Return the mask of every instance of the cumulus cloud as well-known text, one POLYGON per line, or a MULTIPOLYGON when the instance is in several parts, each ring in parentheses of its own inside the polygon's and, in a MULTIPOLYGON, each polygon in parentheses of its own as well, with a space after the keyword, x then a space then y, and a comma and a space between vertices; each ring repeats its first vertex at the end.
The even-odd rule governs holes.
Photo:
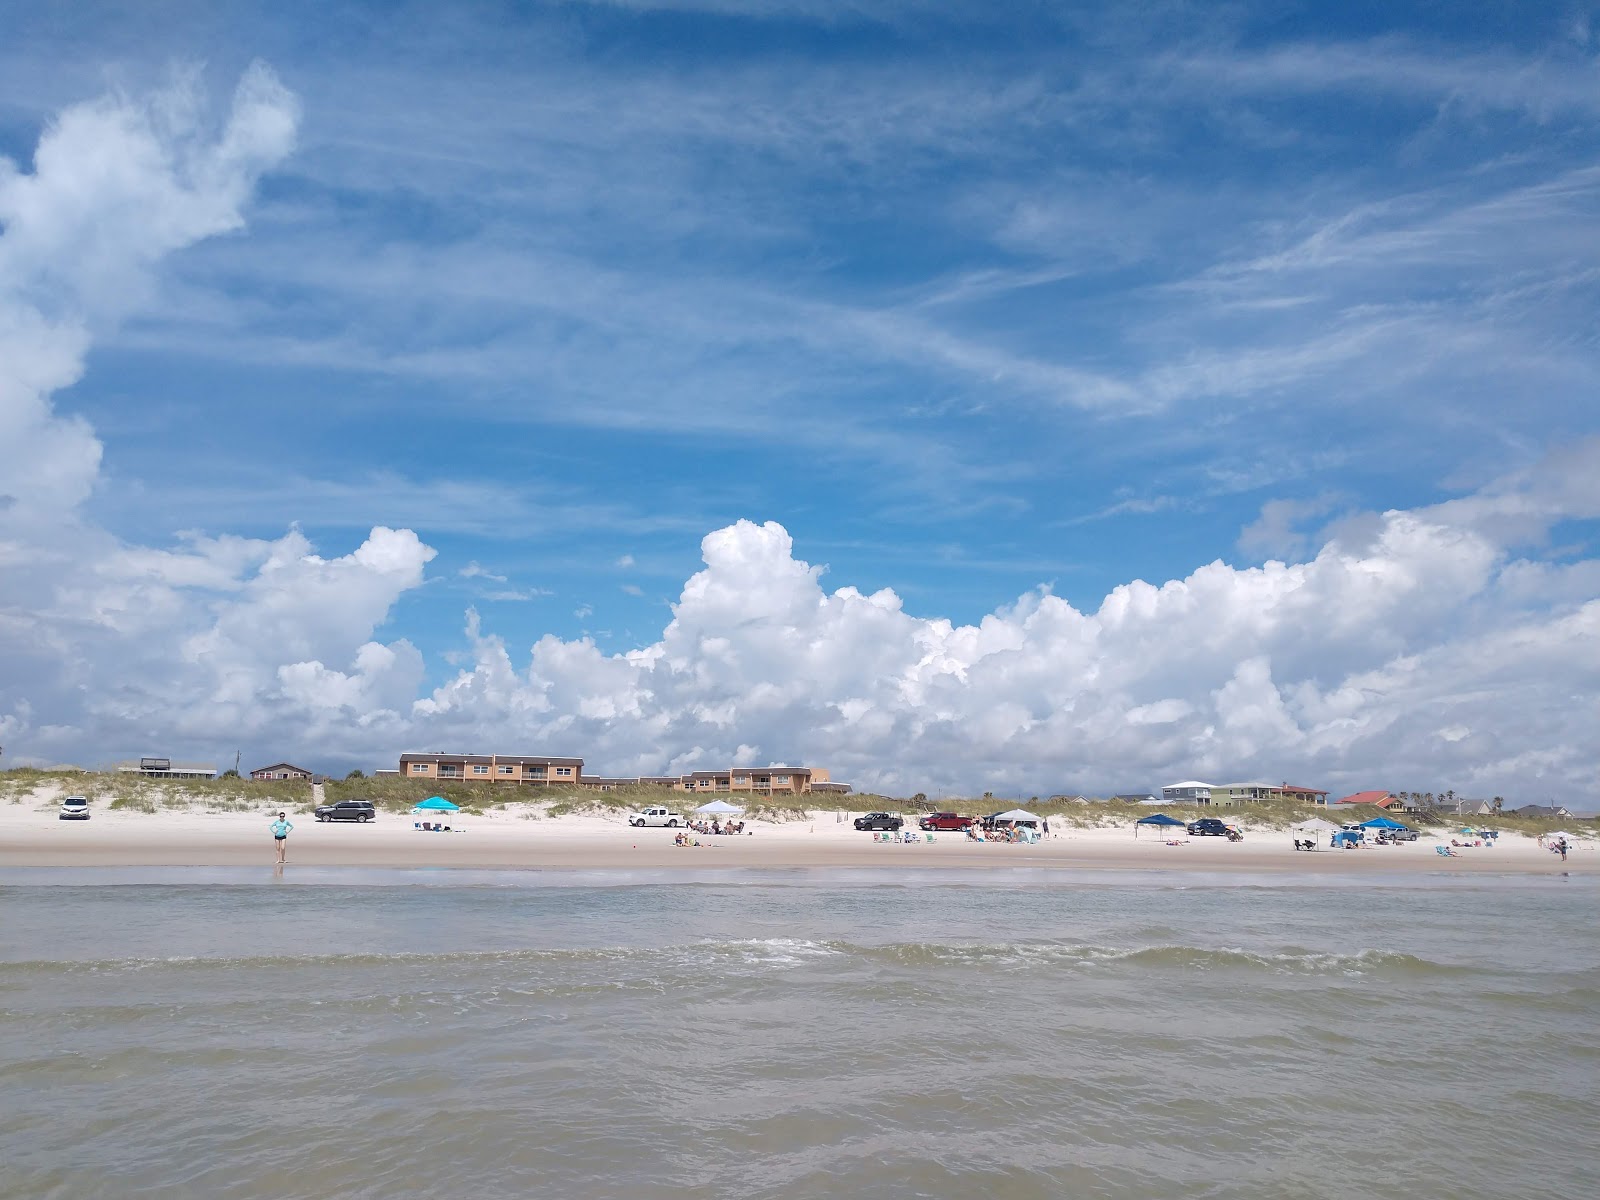
MULTIPOLYGON (((892 591, 823 590, 820 569, 798 558, 784 528, 741 521, 704 539, 705 568, 688 581, 659 642, 627 654, 605 655, 589 640, 540 639, 526 665, 472 625, 474 664, 418 705, 418 720, 472 738, 581 754, 605 771, 654 771, 740 762, 815 762, 863 785, 903 791, 932 788, 1024 792, 1153 786, 1169 775, 1310 780, 1331 788, 1437 786, 1511 794, 1519 787, 1577 788, 1596 749, 1600 600, 1574 598, 1530 610, 1517 578, 1530 567, 1466 519, 1518 492, 1503 482, 1476 503, 1375 515, 1376 530, 1356 547, 1332 539, 1309 561, 1241 569, 1217 562, 1159 586, 1137 581, 1117 588, 1090 614, 1046 592, 1030 593, 971 627, 908 614, 892 591)), ((1600 443, 1570 458, 1561 471, 1600 470, 1600 443)), ((1560 520, 1568 510, 1544 503, 1545 520, 1560 520)))
POLYGON ((202 239, 240 228, 256 179, 293 149, 298 104, 264 65, 247 70, 220 122, 212 120, 196 75, 148 97, 110 96, 63 111, 40 138, 30 172, 0 157, 0 442, 5 448, 0 541, 4 588, 0 611, 0 723, 40 759, 86 758, 139 746, 246 741, 293 713, 302 725, 332 708, 369 718, 389 704, 407 705, 422 681, 421 657, 404 640, 385 647, 368 640, 402 590, 415 586, 433 553, 410 532, 378 528, 351 554, 330 561, 318 557, 298 530, 276 540, 182 537, 177 548, 127 546, 82 517, 81 506, 97 481, 103 449, 86 421, 54 410, 53 393, 78 379, 92 338, 124 316, 147 293, 160 258, 202 239))

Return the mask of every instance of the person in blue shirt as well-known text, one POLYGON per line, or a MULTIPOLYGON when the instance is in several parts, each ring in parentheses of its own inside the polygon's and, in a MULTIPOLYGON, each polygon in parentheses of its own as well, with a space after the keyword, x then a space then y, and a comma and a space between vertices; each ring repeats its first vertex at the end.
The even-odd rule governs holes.
POLYGON ((289 833, 293 829, 293 825, 286 820, 286 813, 280 812, 277 819, 270 826, 277 848, 277 862, 281 864, 286 862, 286 840, 289 833))

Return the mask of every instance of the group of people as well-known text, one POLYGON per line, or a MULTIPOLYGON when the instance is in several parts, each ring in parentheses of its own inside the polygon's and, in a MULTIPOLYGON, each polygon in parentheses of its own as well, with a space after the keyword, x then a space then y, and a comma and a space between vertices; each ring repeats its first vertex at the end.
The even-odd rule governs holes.
MULTIPOLYGON (((995 826, 985 830, 980 823, 976 822, 968 826, 966 833, 969 840, 982 842, 1021 843, 1033 843, 1039 840, 1041 832, 1025 825, 995 826)), ((1048 835, 1048 823, 1044 823, 1042 833, 1048 835)))
POLYGON ((698 833, 715 836, 728 835, 737 835, 745 833, 745 821, 741 820, 736 822, 731 820, 724 823, 715 818, 708 824, 703 821, 690 822, 689 829, 698 833))

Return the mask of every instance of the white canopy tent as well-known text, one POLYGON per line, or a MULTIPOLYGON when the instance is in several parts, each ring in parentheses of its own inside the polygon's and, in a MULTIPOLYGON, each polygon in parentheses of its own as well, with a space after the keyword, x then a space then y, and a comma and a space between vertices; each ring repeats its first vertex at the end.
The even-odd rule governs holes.
POLYGON ((1043 819, 1021 808, 998 814, 992 819, 996 823, 1004 822, 1014 824, 1022 822, 1031 822, 1037 824, 1043 819))
POLYGON ((697 814, 712 816, 734 815, 744 811, 742 806, 734 805, 721 800, 713 800, 693 810, 697 814))

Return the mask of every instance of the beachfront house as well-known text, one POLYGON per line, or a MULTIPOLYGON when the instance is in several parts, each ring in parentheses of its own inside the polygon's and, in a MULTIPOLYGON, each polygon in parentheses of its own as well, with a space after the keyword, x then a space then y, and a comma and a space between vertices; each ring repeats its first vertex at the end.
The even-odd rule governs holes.
POLYGON ((1234 806, 1255 803, 1260 803, 1278 798, 1282 795, 1274 785, 1262 783, 1239 783, 1211 787, 1211 803, 1216 806, 1234 806))
POLYGON ((1211 801, 1213 805, 1233 806, 1287 799, 1317 806, 1327 806, 1329 795, 1328 791, 1283 782, 1277 785, 1260 782, 1243 783, 1215 786, 1211 788, 1211 801))
POLYGON ((1392 812, 1404 812, 1409 811, 1403 800, 1398 796, 1385 790, 1366 790, 1349 795, 1334 801, 1335 805, 1368 805, 1381 808, 1392 812))
POLYGON ((1165 803, 1209 806, 1212 802, 1212 784, 1191 780, 1164 786, 1162 790, 1162 798, 1165 803))
POLYGON ((1452 815, 1471 816, 1488 816, 1493 815, 1499 811, 1494 802, 1487 799, 1458 799, 1439 811, 1447 812, 1452 815))
POLYGON ((270 766, 256 769, 249 772, 249 779, 260 781, 293 780, 311 782, 315 773, 288 763, 278 763, 270 766))
POLYGON ((1115 794, 1109 800, 1114 803, 1157 805, 1163 803, 1162 799, 1151 793, 1139 793, 1135 794, 1115 794))
POLYGON ((828 770, 820 768, 773 766, 763 768, 735 767, 724 770, 696 771, 682 776, 681 789, 688 791, 707 791, 748 792, 760 795, 788 794, 797 795, 820 791, 850 791, 847 785, 832 785, 828 770))
POLYGON ((1280 786, 1280 791, 1283 797, 1294 800, 1314 806, 1323 807, 1328 806, 1330 793, 1324 790, 1289 784, 1285 781, 1280 786))
POLYGON ((579 758, 522 755, 460 754, 407 752, 400 756, 399 773, 402 777, 428 780, 434 782, 488 782, 522 784, 537 786, 581 784, 583 760, 579 758))
POLYGON ((177 763, 167 758, 152 756, 133 761, 114 764, 118 773, 139 775, 150 778, 167 779, 212 779, 217 775, 215 764, 177 763))
POLYGON ((1529 804, 1513 810, 1512 814, 1521 817, 1528 817, 1550 819, 1565 819, 1570 818, 1574 815, 1566 807, 1558 805, 1546 806, 1534 804, 1529 804))

